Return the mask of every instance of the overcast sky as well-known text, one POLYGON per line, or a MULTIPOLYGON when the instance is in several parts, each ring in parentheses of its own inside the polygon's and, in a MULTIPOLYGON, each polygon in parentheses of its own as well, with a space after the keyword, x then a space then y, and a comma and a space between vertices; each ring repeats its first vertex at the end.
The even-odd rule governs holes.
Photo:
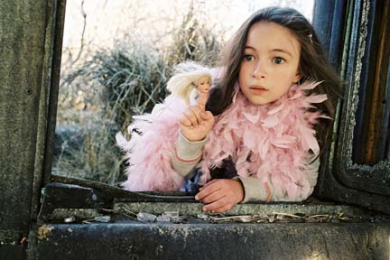
MULTIPOLYGON (((117 0, 113 1, 105 0, 84 0, 84 5, 81 9, 81 0, 68 0, 67 4, 64 35, 64 48, 78 49, 80 45, 80 41, 83 29, 84 22, 82 13, 85 12, 87 19, 84 43, 97 47, 110 47, 125 34, 133 35, 140 38, 156 37, 160 37, 163 32, 180 22, 188 10, 191 0, 117 0)), ((311 21, 313 12, 314 0, 263 0, 259 1, 247 0, 194 0, 195 9, 198 18, 208 24, 217 32, 222 30, 228 32, 226 38, 233 32, 255 11, 266 6, 276 5, 293 7, 299 10, 311 21)))

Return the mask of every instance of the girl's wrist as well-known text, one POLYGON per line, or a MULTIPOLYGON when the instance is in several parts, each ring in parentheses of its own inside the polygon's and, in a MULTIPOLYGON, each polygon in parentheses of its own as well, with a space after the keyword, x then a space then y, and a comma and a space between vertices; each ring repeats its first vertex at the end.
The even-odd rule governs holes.
POLYGON ((236 187, 237 186, 238 188, 236 189, 237 201, 238 199, 237 204, 242 202, 244 200, 245 194, 244 194, 245 192, 244 187, 241 181, 239 180, 241 179, 231 179, 237 183, 236 187))
POLYGON ((200 142, 204 141, 205 139, 205 137, 204 137, 200 139, 193 139, 185 137, 188 141, 189 142, 193 143, 200 142))
POLYGON ((198 139, 200 138, 192 138, 188 137, 181 131, 179 132, 182 137, 188 142, 190 143, 203 142, 206 138, 206 136, 202 138, 198 139))

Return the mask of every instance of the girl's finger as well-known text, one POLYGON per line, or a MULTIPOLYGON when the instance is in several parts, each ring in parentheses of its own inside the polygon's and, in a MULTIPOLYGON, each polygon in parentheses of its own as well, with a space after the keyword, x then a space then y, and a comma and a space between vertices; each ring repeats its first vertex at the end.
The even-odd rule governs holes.
POLYGON ((206 111, 201 114, 203 120, 210 120, 214 118, 213 114, 209 111, 206 111))
POLYGON ((200 124, 204 121, 204 120, 202 116, 202 114, 205 112, 197 105, 193 106, 192 106, 188 109, 191 111, 192 111, 193 117, 194 115, 197 121, 199 125, 200 124))
POLYGON ((214 183, 220 180, 217 179, 214 179, 208 182, 201 188, 199 189, 201 190, 214 183))
POLYGON ((223 198, 224 197, 226 196, 222 193, 218 191, 216 191, 212 193, 202 199, 201 202, 207 204, 212 203, 223 198))
POLYGON ((196 200, 200 200, 200 201, 204 199, 204 198, 217 191, 220 190, 221 187, 217 184, 218 185, 210 185, 206 187, 204 186, 202 189, 195 197, 196 200))
POLYGON ((203 206, 203 208, 201 208, 205 211, 209 211, 214 212, 218 209, 222 208, 227 205, 227 201, 225 201, 225 197, 222 198, 210 204, 203 206))
POLYGON ((225 204, 221 207, 213 209, 212 208, 213 213, 221 213, 225 212, 229 210, 234 206, 228 203, 226 204, 225 204))
POLYGON ((179 124, 186 127, 191 127, 192 125, 191 121, 187 119, 187 117, 182 116, 179 121, 179 124))
POLYGON ((198 98, 197 103, 199 107, 200 107, 202 111, 205 111, 205 107, 207 102, 208 94, 209 93, 206 93, 200 92, 198 98))
POLYGON ((195 112, 191 107, 185 111, 184 114, 183 114, 186 119, 190 121, 192 126, 198 126, 201 120, 199 115, 198 117, 196 114, 196 110, 195 112))

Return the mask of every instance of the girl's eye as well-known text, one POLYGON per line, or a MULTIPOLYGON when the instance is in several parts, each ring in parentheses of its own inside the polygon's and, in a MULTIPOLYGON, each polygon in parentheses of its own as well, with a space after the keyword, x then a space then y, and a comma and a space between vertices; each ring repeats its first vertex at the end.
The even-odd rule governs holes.
POLYGON ((282 58, 280 57, 276 57, 275 56, 274 61, 276 64, 281 64, 285 62, 286 61, 282 58))
POLYGON ((252 55, 246 54, 248 55, 244 55, 244 60, 247 61, 253 61, 254 60, 254 56, 252 55))

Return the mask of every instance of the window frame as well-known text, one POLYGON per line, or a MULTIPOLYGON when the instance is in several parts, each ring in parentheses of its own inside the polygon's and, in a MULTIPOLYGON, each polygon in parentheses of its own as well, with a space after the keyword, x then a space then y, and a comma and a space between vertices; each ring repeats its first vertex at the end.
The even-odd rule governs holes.
MULTIPOLYGON (((351 157, 349 157, 351 131, 346 122, 352 123, 355 111, 353 106, 354 92, 358 86, 358 81, 352 80, 359 76, 355 68, 361 64, 361 56, 357 57, 356 52, 366 39, 361 35, 357 40, 355 36, 366 26, 366 20, 359 19, 363 6, 365 11, 372 0, 362 0, 348 1, 337 0, 333 1, 315 1, 313 20, 313 25, 329 54, 329 59, 337 69, 337 64, 341 64, 341 72, 345 71, 345 79, 352 83, 346 87, 346 99, 339 103, 338 112, 340 116, 335 119, 335 125, 333 133, 330 137, 321 159, 323 163, 320 170, 319 181, 315 193, 321 197, 331 198, 339 201, 372 207, 373 201, 359 203, 367 196, 377 199, 382 203, 389 200, 390 190, 386 190, 386 186, 379 186, 384 175, 390 175, 386 172, 380 171, 367 171, 365 165, 356 169, 351 166, 351 157), (352 23, 352 35, 347 35, 344 29, 347 22, 352 23), (359 197, 359 200, 351 199, 345 195, 346 190, 355 196, 359 197), (348 42, 352 39, 351 46, 342 46, 343 42, 348 42), (354 9, 353 16, 348 16, 350 7, 354 9), (367 186, 368 181, 375 183, 367 186), (379 172, 378 176, 373 176, 373 172, 377 174, 379 172), (340 20, 340 15, 346 19, 340 20), (357 195, 361 191, 361 195, 357 195)), ((44 187, 52 181, 51 173, 57 108, 61 58, 62 39, 63 33, 66 1, 59 1, 56 12, 56 28, 54 37, 53 64, 51 80, 47 136, 46 140, 47 144, 45 154, 44 177, 44 187)), ((390 213, 390 207, 373 207, 390 213)), ((123 196, 123 193, 118 191, 118 197, 123 196)), ((95 184, 86 180, 85 184, 95 184)))
MULTIPOLYGON (((337 53, 331 43, 326 45, 331 61, 340 61, 340 73, 346 82, 344 99, 339 101, 337 109, 334 127, 322 157, 322 163, 317 190, 319 196, 346 203, 350 203, 390 213, 389 195, 390 173, 385 167, 390 167, 390 161, 381 162, 371 167, 366 165, 354 165, 352 161, 353 134, 357 107, 358 90, 361 79, 361 69, 367 40, 366 35, 369 18, 369 5, 376 4, 376 0, 357 0, 348 2, 337 0, 335 1, 317 1, 318 5, 314 17, 324 18, 323 9, 333 10, 333 21, 337 20, 339 14, 344 13, 344 26, 333 26, 328 34, 319 35, 327 42, 344 42, 344 46, 340 46, 341 53, 337 53), (345 39, 338 41, 338 37, 345 39)), ((323 19, 318 19, 314 24, 315 28, 323 27, 323 19)))

